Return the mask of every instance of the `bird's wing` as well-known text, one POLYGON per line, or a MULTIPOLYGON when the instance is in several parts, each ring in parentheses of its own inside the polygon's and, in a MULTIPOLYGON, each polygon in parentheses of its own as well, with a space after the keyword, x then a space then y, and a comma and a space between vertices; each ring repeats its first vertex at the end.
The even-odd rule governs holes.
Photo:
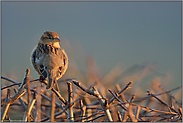
POLYGON ((44 52, 43 48, 40 47, 42 46, 39 46, 33 51, 32 56, 32 62, 33 66, 37 72, 45 78, 47 78, 47 73, 45 69, 45 67, 42 62, 43 62, 44 56, 43 52, 44 52))
POLYGON ((58 54, 60 58, 61 56, 61 61, 59 61, 63 63, 59 66, 58 71, 59 75, 58 73, 58 78, 62 77, 63 75, 66 71, 68 67, 68 57, 64 50, 60 48, 59 47, 58 54))

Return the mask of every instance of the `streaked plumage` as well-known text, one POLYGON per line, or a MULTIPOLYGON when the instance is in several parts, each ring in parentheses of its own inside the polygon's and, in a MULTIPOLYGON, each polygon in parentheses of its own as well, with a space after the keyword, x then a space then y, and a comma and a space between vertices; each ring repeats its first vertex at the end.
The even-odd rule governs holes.
POLYGON ((64 50, 60 48, 59 42, 60 40, 58 34, 55 32, 49 31, 45 31, 47 32, 44 32, 39 41, 37 46, 34 50, 31 57, 32 62, 33 66, 38 73, 46 79, 47 79, 48 83, 46 88, 50 90, 55 82, 55 86, 58 87, 57 82, 58 79, 63 76, 63 75, 66 71, 68 66, 68 59, 67 55, 64 50))

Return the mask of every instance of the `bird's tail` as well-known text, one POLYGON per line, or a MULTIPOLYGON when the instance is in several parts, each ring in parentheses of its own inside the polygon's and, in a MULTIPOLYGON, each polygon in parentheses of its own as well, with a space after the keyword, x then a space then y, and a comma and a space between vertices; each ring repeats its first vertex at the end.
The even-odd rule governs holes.
POLYGON ((48 77, 48 83, 46 87, 46 89, 51 89, 56 80, 57 79, 53 79, 50 77, 48 77))
POLYGON ((55 88, 58 92, 59 90, 59 89, 57 81, 56 76, 53 75, 57 75, 53 72, 55 71, 51 71, 50 75, 49 73, 48 76, 48 83, 46 87, 46 89, 50 89, 54 86, 52 85, 55 85, 55 88))

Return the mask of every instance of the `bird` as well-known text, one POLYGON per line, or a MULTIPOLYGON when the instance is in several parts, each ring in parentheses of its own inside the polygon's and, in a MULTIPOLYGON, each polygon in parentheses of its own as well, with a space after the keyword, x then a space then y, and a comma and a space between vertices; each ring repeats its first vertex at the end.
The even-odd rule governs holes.
POLYGON ((59 43, 61 40, 60 41, 59 36, 56 32, 52 31, 45 31, 40 38, 37 45, 34 49, 31 55, 31 58, 32 64, 34 68, 38 73, 40 76, 40 78, 46 79, 48 82, 46 88, 48 90, 55 86, 56 90, 59 91, 59 89, 57 81, 60 78, 64 75, 68 67, 68 57, 65 51, 60 47, 59 43))

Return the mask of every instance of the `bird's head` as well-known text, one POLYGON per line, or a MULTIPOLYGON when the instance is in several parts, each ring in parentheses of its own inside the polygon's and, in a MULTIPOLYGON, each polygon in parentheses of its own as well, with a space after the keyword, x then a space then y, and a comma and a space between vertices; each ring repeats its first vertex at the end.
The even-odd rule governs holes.
POLYGON ((60 41, 59 36, 56 32, 50 31, 45 31, 42 35, 39 41, 39 43, 44 44, 48 44, 52 45, 56 47, 60 47, 59 44, 60 41))

